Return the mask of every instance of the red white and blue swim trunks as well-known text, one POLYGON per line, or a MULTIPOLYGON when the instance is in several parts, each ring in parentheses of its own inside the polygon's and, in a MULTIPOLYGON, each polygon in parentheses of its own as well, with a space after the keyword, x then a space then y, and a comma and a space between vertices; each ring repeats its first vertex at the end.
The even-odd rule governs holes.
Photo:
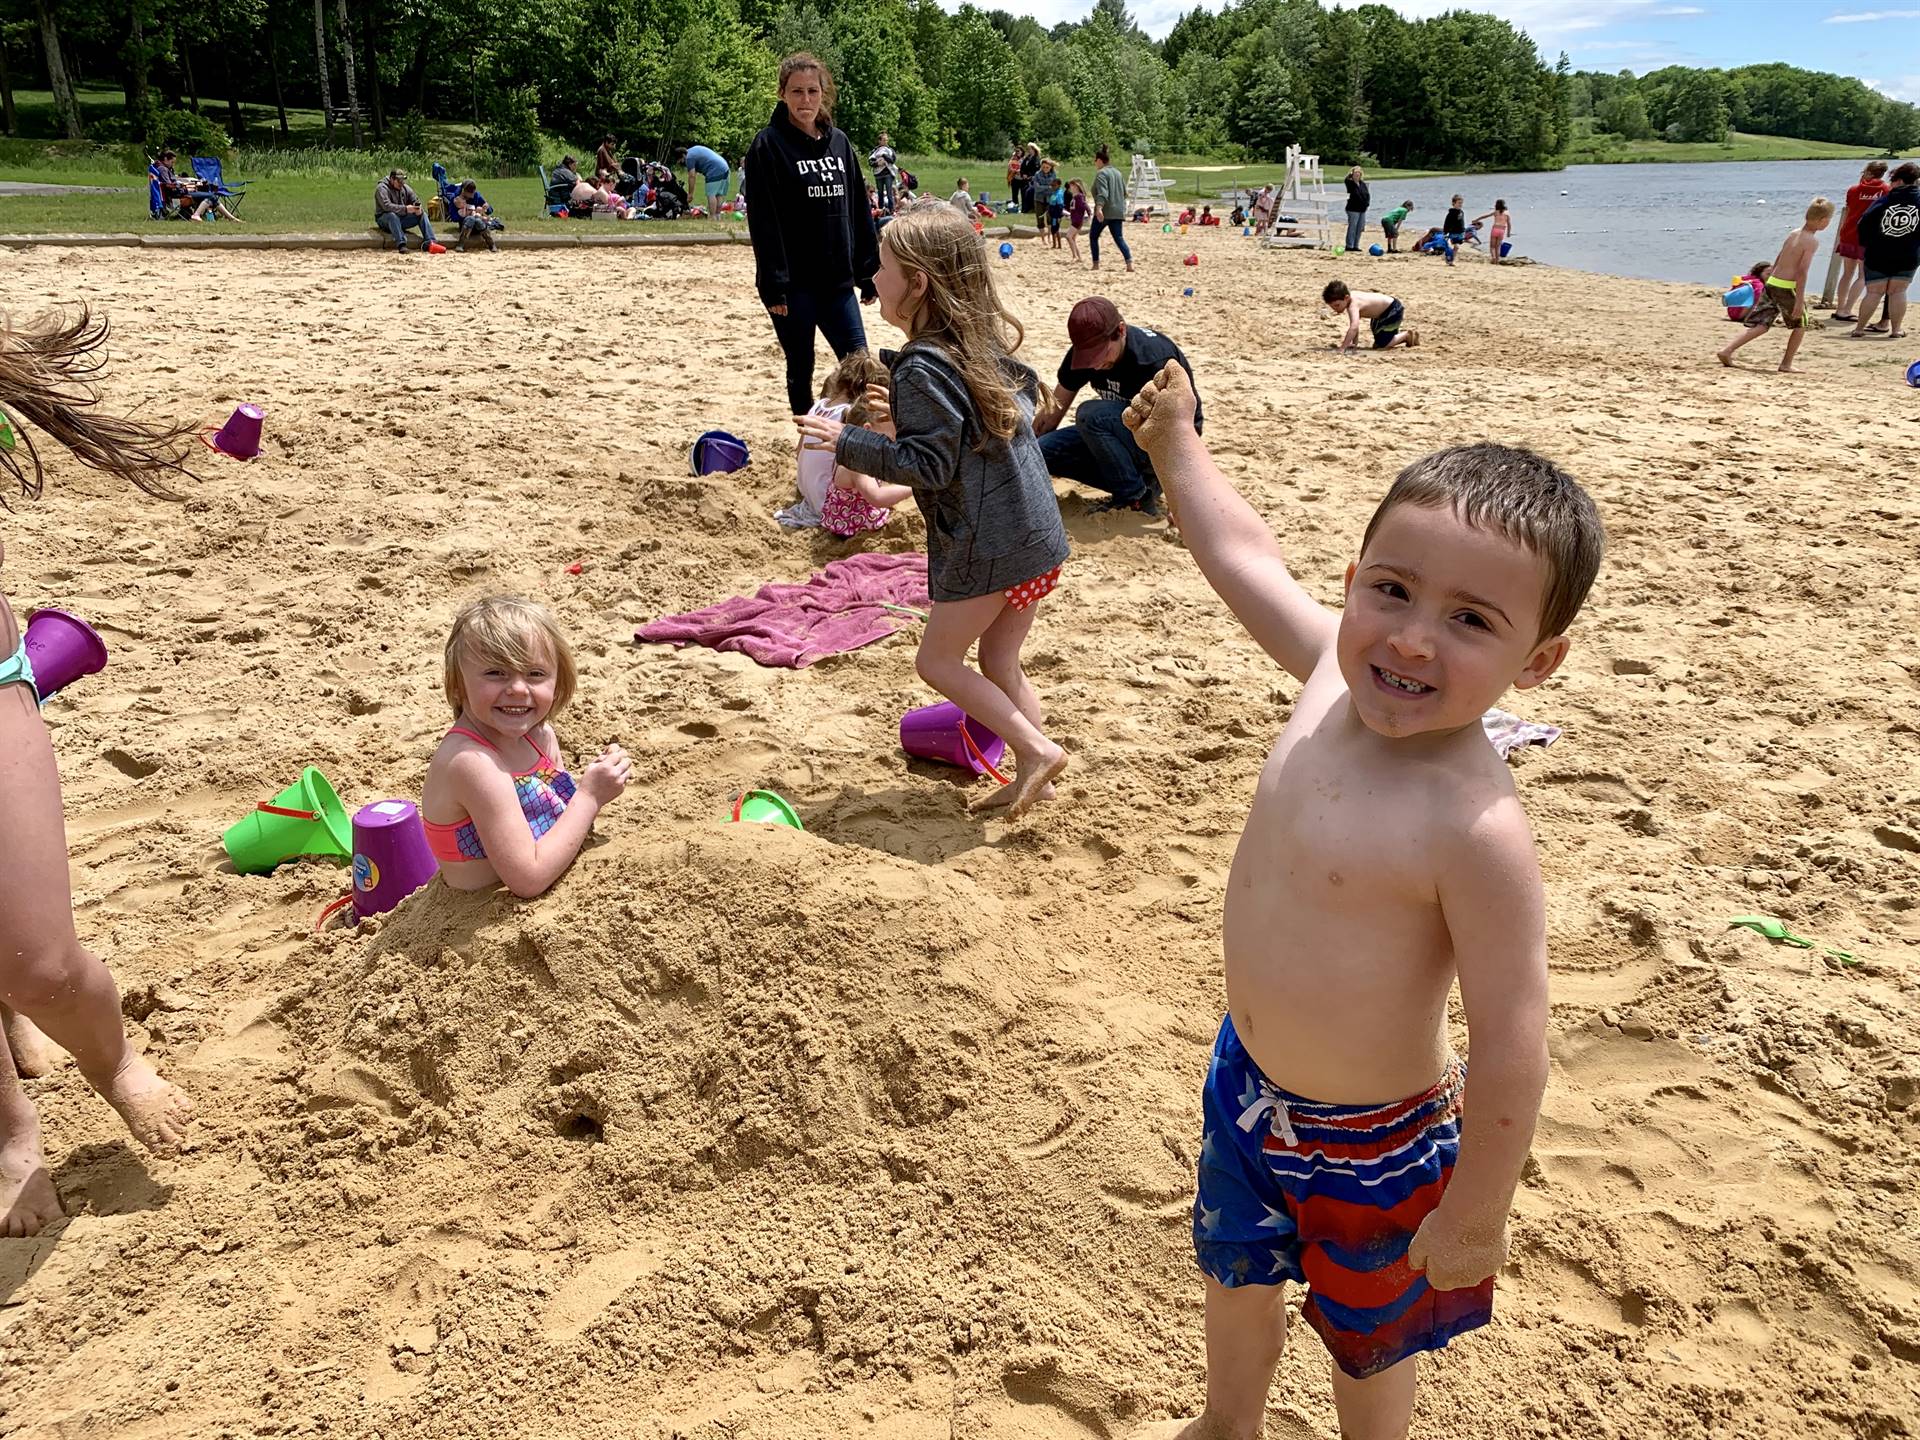
POLYGON ((1439 1083, 1419 1096, 1382 1105, 1352 1106, 1313 1102, 1275 1087, 1243 1048, 1229 1015, 1222 1023, 1203 1094, 1204 1127, 1193 1225, 1196 1256, 1202 1270, 1225 1287, 1298 1281, 1310 1287, 1303 1313, 1345 1374, 1364 1379, 1422 1350, 1434 1350, 1491 1319, 1493 1279, 1467 1290, 1437 1291, 1405 1263, 1408 1245, 1419 1224, 1439 1203, 1457 1158, 1464 1069, 1456 1062, 1439 1083))

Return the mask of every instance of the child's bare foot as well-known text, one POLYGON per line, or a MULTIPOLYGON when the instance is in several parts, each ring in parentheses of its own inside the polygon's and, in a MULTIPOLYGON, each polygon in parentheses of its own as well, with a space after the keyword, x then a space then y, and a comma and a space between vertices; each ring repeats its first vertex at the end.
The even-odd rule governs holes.
POLYGON ((1195 394, 1183 368, 1177 362, 1169 361, 1156 376, 1132 398, 1124 415, 1125 422, 1143 448, 1150 453, 1184 434, 1191 435, 1197 402, 1195 394))
POLYGON ((15 1072, 23 1079, 40 1077, 49 1073, 55 1063, 56 1049, 44 1034, 27 1018, 4 1006, 0 1006, 0 1024, 4 1025, 5 1038, 12 1055, 15 1072))
MULTIPOLYGON (((997 785, 991 793, 981 796, 969 804, 970 812, 977 813, 986 812, 1006 807, 1011 803, 1015 786, 1010 783, 1006 785, 997 785)), ((1056 787, 1051 783, 1047 783, 1037 799, 1044 801, 1056 798, 1056 787)))
POLYGON ((151 1065, 129 1049, 113 1079, 104 1087, 96 1087, 121 1116, 136 1139, 149 1150, 161 1155, 176 1151, 194 1112, 193 1103, 183 1092, 160 1077, 151 1065))
POLYGON ((1225 1440, 1225 1432, 1208 1424, 1204 1416, 1190 1419, 1180 1419, 1152 1422, 1128 1433, 1125 1440, 1225 1440))
POLYGON ((1051 783, 1068 767, 1069 757, 1061 747, 1049 743, 1048 748, 1031 758, 1021 757, 1016 778, 993 795, 984 796, 970 807, 971 812, 1005 808, 1007 819, 1017 819, 1036 803, 1047 797, 1043 792, 1051 789, 1051 783))
POLYGON ((1716 357, 1721 365, 1728 368, 1733 368, 1733 359, 1726 351, 1717 351, 1716 357))
POLYGON ((1408 348, 1412 348, 1417 347, 1420 342, 1419 337, 1419 332, 1415 329, 1409 329, 1407 333, 1406 344, 1408 348))
POLYGON ((19 1238, 35 1235, 63 1214, 57 1192, 45 1167, 37 1125, 29 1125, 0 1143, 0 1237, 19 1238))

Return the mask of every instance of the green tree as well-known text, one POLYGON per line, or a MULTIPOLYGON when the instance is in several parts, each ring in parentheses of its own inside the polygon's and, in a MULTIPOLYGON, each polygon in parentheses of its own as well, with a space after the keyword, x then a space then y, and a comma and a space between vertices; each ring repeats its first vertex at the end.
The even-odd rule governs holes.
POLYGON ((1644 140, 1652 138, 1654 131, 1648 116, 1645 102, 1637 90, 1621 90, 1595 108, 1595 118, 1603 130, 1621 135, 1630 140, 1644 140))
POLYGON ((1889 156, 1901 155, 1920 145, 1920 109, 1912 104, 1893 101, 1886 101, 1874 126, 1873 142, 1889 156))
POLYGON ((971 157, 985 157, 1005 152, 1011 140, 1026 130, 1028 100, 1013 52, 1006 39, 983 13, 966 5, 958 13, 948 39, 944 66, 946 81, 940 92, 940 118, 951 134, 955 153, 971 157))
POLYGON ((1700 143, 1719 143, 1726 140, 1728 133, 1728 108, 1724 96, 1724 83, 1717 71, 1688 71, 1674 84, 1670 131, 1678 141, 1700 143))
POLYGON ((1050 83, 1042 87, 1035 96, 1029 127, 1033 137, 1041 146, 1044 153, 1058 160, 1067 160, 1078 152, 1081 118, 1070 97, 1062 85, 1050 83))

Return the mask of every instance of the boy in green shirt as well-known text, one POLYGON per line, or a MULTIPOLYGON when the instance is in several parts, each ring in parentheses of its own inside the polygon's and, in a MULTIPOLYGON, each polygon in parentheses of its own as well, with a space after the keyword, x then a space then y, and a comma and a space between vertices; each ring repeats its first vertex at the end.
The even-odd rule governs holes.
POLYGON ((1381 224, 1385 240, 1385 248, 1388 253, 1397 253, 1397 238, 1401 225, 1414 207, 1412 200, 1405 200, 1400 205, 1382 215, 1381 224))

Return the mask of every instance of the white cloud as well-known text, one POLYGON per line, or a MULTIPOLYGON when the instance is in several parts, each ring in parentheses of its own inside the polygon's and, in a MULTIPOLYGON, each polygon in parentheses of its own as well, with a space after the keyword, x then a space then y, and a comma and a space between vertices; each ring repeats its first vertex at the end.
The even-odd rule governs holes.
POLYGON ((1877 22, 1889 20, 1920 19, 1920 9, 1904 9, 1900 10, 1874 11, 1836 14, 1825 17, 1823 24, 1847 24, 1877 22))
POLYGON ((1688 6, 1667 6, 1649 10, 1648 15, 1656 17, 1692 17, 1704 15, 1706 11, 1702 7, 1688 6))
POLYGON ((1909 74, 1890 81, 1863 79, 1863 83, 1875 91, 1894 99, 1912 103, 1920 103, 1920 74, 1909 74))

